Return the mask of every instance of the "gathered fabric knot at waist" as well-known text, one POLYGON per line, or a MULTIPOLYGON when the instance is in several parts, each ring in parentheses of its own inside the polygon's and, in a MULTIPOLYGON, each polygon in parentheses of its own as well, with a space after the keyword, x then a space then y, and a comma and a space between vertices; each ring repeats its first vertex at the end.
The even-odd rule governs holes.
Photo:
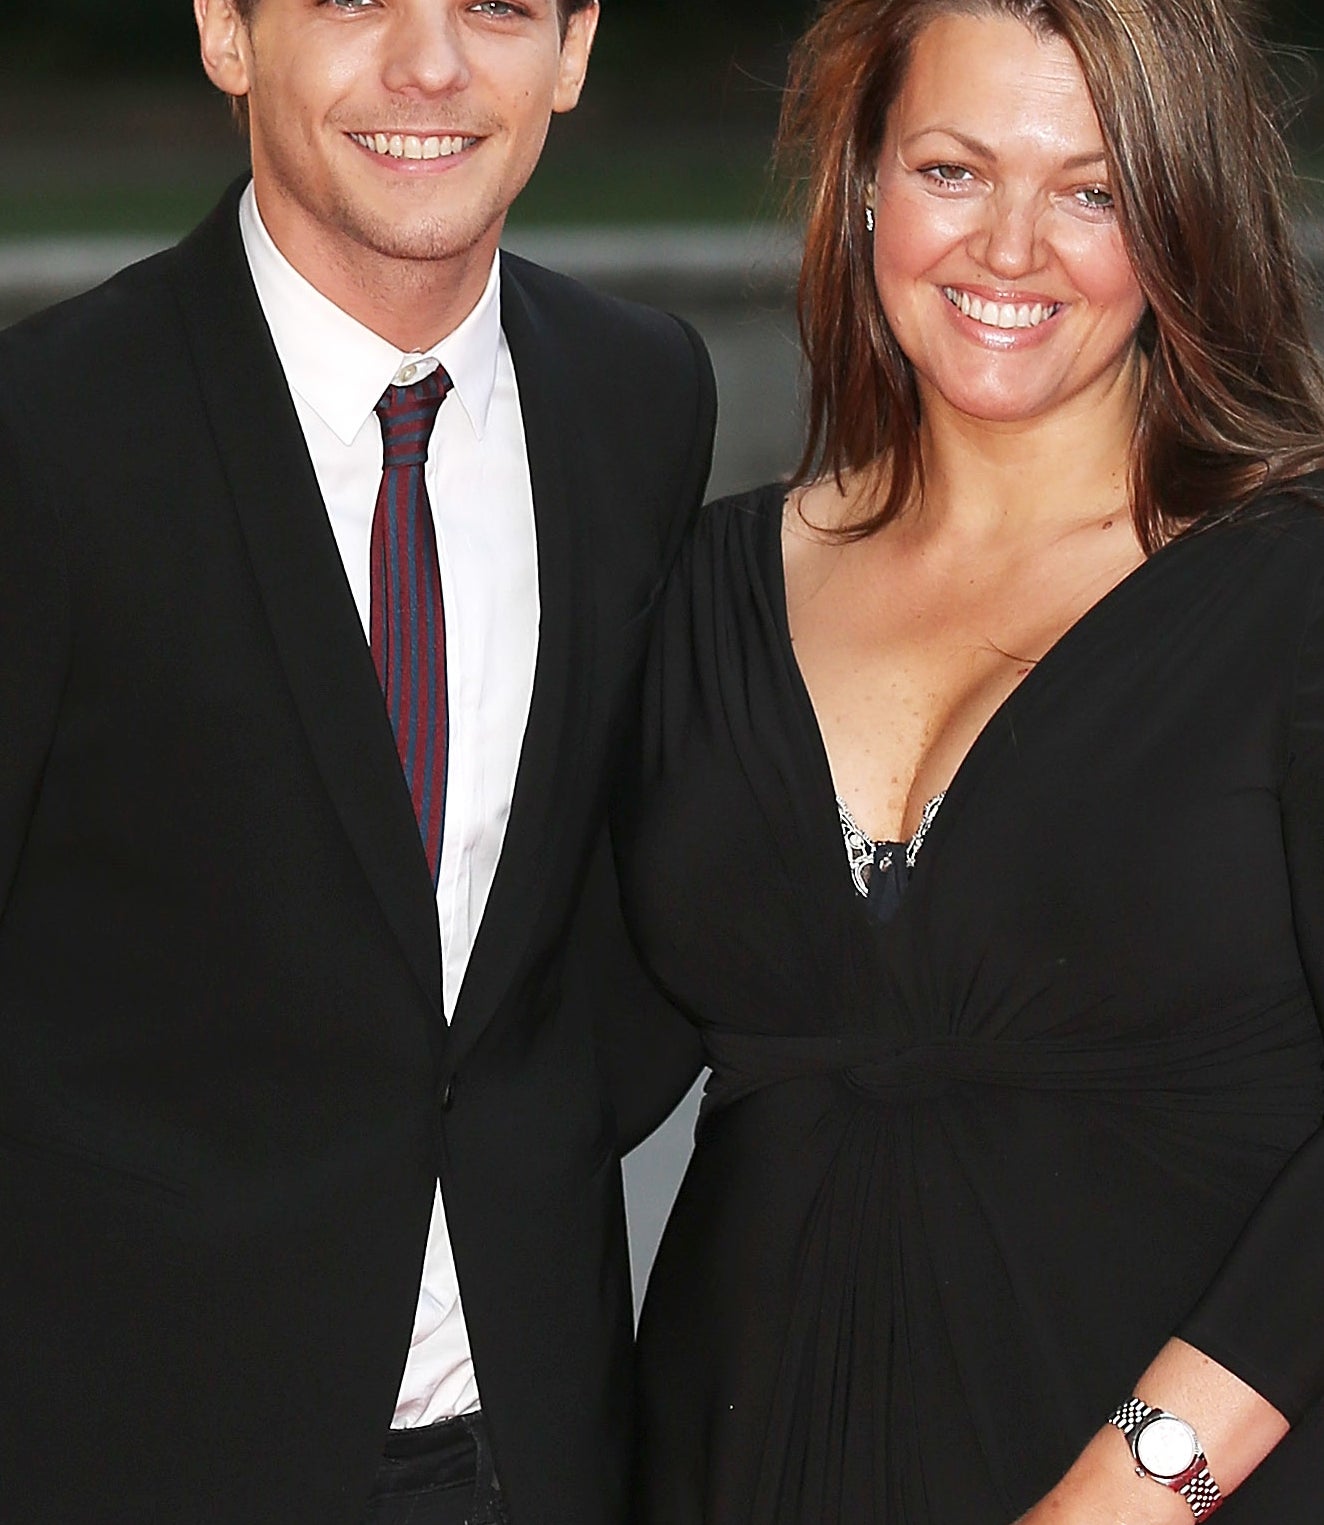
POLYGON ((881 1105, 902 1105, 936 1098, 956 1088, 978 1085, 1044 1092, 1123 1093, 1134 1099, 1152 1091, 1167 1098, 1183 1092, 1195 1103, 1233 1088, 1244 1096, 1257 1081, 1300 1092, 1299 1101, 1305 1111, 1318 1106, 1319 1033, 1313 1022, 1292 1020, 1298 1000, 1249 1003, 1212 1021, 1154 1031, 1123 1024, 1111 1031, 1025 1038, 953 1037, 899 1044, 879 1034, 765 1034, 729 1029, 706 1028, 703 1041, 712 1072, 704 1095, 701 1122, 753 1092, 793 1082, 828 1077, 861 1098, 881 1105))
POLYGON ((896 1104, 933 1098, 962 1083, 1016 1083, 1023 1078, 1023 1056, 1016 1051, 1026 1045, 955 1038, 890 1048, 872 1035, 775 1036, 729 1031, 705 1033, 705 1045, 712 1073, 704 1095, 703 1115, 707 1117, 756 1090, 812 1077, 832 1076, 864 1099, 896 1104))

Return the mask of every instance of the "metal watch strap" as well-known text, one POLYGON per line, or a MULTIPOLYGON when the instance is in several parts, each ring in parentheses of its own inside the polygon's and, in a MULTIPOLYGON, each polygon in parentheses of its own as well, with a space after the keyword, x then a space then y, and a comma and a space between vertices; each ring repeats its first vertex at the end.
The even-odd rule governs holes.
POLYGON ((1208 1466, 1205 1462, 1196 1473, 1177 1489, 1186 1500, 1196 1520, 1201 1520, 1214 1512, 1222 1503, 1221 1491, 1209 1472, 1208 1466))
POLYGON ((1109 1419, 1109 1423, 1118 1428, 1129 1441, 1132 1433, 1147 1416, 1156 1410, 1135 1397, 1131 1397, 1120 1403, 1109 1419))
POLYGON ((1139 1474, 1182 1495, 1190 1508, 1194 1519, 1203 1520, 1217 1509, 1223 1501, 1221 1491, 1209 1472, 1207 1460, 1198 1448, 1191 1470, 1180 1480, 1167 1482, 1140 1467, 1133 1436, 1149 1418, 1156 1416, 1176 1418, 1165 1411, 1154 1407, 1133 1396, 1122 1402, 1109 1418, 1109 1423, 1121 1431, 1131 1447, 1139 1474))

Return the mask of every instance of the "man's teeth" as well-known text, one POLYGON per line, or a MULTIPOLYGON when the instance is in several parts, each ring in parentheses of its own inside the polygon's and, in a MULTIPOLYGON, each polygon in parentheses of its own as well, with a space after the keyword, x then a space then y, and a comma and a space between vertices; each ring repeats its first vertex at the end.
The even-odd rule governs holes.
POLYGON ((377 133, 373 134, 351 133, 351 139, 373 153, 398 159, 429 160, 454 156, 473 144, 477 139, 455 136, 425 136, 377 133))
POLYGON ((1027 329, 1036 327, 1059 312, 1062 304, 1013 304, 984 301, 965 292, 950 287, 942 289, 945 297, 966 316, 989 327, 1003 329, 1027 329))

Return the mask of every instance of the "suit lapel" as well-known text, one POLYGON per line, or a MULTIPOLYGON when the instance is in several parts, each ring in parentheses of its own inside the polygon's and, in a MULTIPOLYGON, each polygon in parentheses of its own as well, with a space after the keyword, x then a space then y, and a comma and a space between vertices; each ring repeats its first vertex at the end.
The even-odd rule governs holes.
POLYGON ((563 831, 573 790, 574 761, 588 701, 585 675, 588 670, 586 597, 577 596, 576 571, 581 566, 578 465, 584 458, 580 419, 570 404, 574 389, 566 373, 566 337, 549 329, 547 317, 530 299, 508 261, 502 277, 502 322, 516 372, 532 483, 537 538, 540 609, 539 641, 532 700, 501 859, 466 973, 452 1025, 452 1058, 456 1063, 473 1042, 520 971, 547 892, 563 878, 566 860, 563 831))
POLYGON ((181 246, 173 268, 175 289, 194 355, 201 392, 284 671, 321 777, 377 899, 428 1000, 441 1013, 441 970, 435 903, 423 848, 370 655, 297 418, 250 276, 239 231, 237 186, 207 222, 181 246))

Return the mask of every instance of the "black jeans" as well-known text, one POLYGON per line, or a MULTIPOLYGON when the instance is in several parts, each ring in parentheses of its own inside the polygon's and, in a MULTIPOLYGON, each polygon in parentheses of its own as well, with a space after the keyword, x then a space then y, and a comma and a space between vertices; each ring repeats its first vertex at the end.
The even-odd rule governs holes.
POLYGON ((486 1427, 481 1414, 469 1414, 419 1429, 391 1431, 364 1518, 364 1525, 509 1525, 509 1519, 494 1471, 486 1427))

